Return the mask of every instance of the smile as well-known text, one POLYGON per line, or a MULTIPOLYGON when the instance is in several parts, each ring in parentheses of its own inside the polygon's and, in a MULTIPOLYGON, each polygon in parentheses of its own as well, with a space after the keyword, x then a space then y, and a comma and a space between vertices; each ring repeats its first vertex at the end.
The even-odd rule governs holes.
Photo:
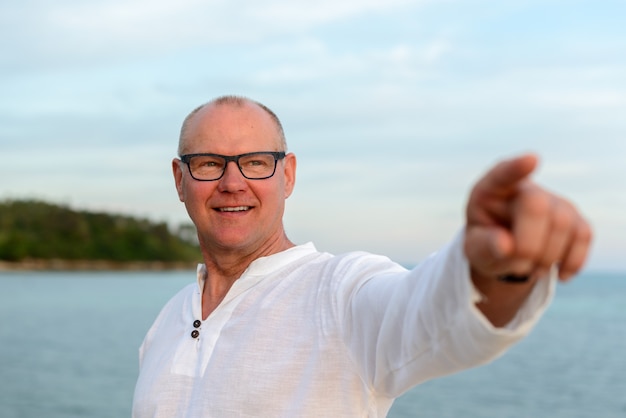
POLYGON ((238 206, 236 207, 227 207, 219 208, 217 209, 221 212, 240 212, 248 210, 252 208, 248 206, 238 206))

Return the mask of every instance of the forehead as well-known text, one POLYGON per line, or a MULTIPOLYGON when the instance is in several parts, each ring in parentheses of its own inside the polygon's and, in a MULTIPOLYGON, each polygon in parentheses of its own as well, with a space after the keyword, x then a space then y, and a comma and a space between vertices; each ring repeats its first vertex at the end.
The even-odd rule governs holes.
POLYGON ((188 122, 181 148, 184 153, 209 152, 229 155, 264 150, 269 151, 280 150, 280 137, 277 126, 269 114, 256 104, 245 102, 241 104, 210 104, 199 110, 188 122))

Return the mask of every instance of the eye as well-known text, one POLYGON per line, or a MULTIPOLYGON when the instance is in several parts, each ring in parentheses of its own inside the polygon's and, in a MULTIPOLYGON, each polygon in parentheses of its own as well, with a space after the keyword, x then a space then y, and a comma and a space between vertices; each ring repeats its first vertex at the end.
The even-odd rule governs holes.
POLYGON ((201 170, 206 170, 219 169, 223 167, 224 163, 223 159, 218 157, 208 156, 196 156, 191 160, 191 164, 194 169, 201 170))
POLYGON ((265 154, 260 154, 258 155, 251 155, 241 159, 239 164, 243 167, 252 168, 256 169, 259 168, 264 168, 272 165, 273 159, 272 157, 265 154))
POLYGON ((252 166, 261 166, 266 165, 266 162, 262 160, 258 159, 254 159, 256 160, 251 160, 247 162, 247 165, 252 166))

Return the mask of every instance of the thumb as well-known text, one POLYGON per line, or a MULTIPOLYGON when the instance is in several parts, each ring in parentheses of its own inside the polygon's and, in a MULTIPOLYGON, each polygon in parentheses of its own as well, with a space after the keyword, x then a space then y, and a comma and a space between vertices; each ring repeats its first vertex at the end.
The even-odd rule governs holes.
POLYGON ((507 273, 507 258, 513 253, 514 247, 513 236, 505 229, 496 225, 485 226, 479 225, 475 225, 467 228, 465 234, 464 251, 470 265, 475 269, 484 274, 493 275, 497 275, 507 273))

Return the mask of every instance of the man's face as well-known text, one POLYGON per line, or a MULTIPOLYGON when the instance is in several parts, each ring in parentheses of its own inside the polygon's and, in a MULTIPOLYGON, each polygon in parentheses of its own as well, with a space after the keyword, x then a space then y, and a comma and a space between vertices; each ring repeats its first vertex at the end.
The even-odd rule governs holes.
MULTIPOLYGON (((175 159, 172 164, 178 193, 198 231, 201 244, 205 250, 224 251, 253 252, 283 238, 284 232, 282 221, 285 199, 291 194, 295 180, 295 156, 289 153, 283 160, 279 160, 273 177, 261 180, 252 180, 244 178, 235 163, 229 162, 222 178, 214 181, 197 181, 192 178, 186 165, 175 159)), ((201 153, 214 153, 228 156, 261 151, 283 151, 276 126, 271 118, 263 109, 252 103, 246 103, 243 107, 229 104, 207 106, 194 115, 189 122, 182 148, 182 154, 201 153)))

